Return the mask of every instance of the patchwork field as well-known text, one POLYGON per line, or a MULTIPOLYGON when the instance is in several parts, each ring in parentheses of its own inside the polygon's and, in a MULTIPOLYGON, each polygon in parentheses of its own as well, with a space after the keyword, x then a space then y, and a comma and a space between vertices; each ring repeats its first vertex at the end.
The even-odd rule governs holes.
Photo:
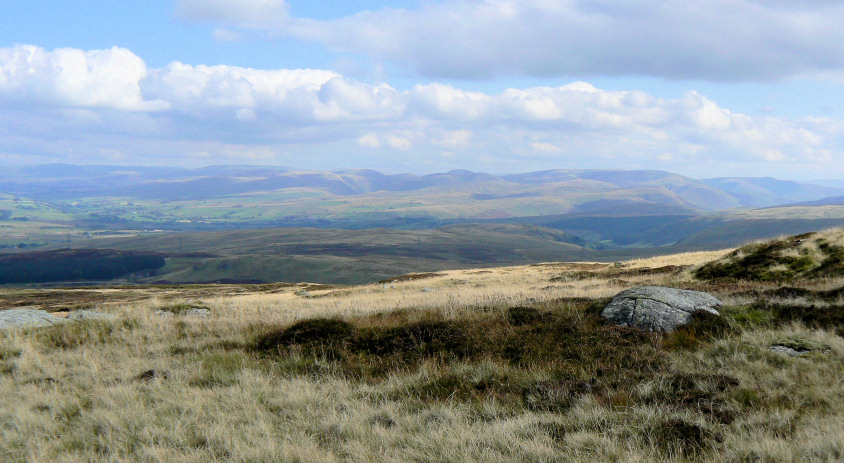
POLYGON ((305 284, 92 287, 73 289, 0 289, 0 308, 34 306, 63 316, 84 308, 116 315, 114 320, 74 322, 51 327, 0 331, 0 459, 7 461, 452 461, 456 462, 657 461, 841 461, 844 457, 844 300, 844 274, 834 269, 844 231, 831 231, 733 250, 689 253, 616 263, 578 262, 426 272, 358 286, 305 284), (698 322, 669 335, 604 325, 598 313, 614 293, 638 285, 661 285, 708 291, 726 303, 718 322, 698 322), (750 255, 762 270, 739 275, 728 273, 750 255), (207 308, 208 316, 190 315, 207 308))

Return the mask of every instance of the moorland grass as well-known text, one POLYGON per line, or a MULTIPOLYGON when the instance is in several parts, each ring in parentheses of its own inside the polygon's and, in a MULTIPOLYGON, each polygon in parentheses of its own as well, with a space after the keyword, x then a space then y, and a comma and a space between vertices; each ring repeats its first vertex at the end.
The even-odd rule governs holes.
MULTIPOLYGON (((308 461, 452 461, 456 462, 657 461, 841 461, 844 457, 844 346, 838 317, 821 318, 775 308, 776 304, 811 306, 802 296, 771 296, 781 285, 771 282, 696 283, 687 271, 618 273, 619 267, 601 264, 552 264, 473 271, 449 271, 421 281, 400 281, 392 288, 380 285, 312 290, 309 297, 297 295, 298 287, 204 299, 190 295, 211 310, 209 318, 155 315, 156 309, 180 303, 156 300, 100 306, 122 318, 0 333, 0 461, 308 461), (603 325, 598 314, 607 297, 633 284, 704 285, 728 302, 722 319, 699 318, 681 334, 661 335, 603 325), (796 358, 769 350, 782 344, 805 352, 796 358), (578 272, 577 278, 550 279, 578 272)), ((844 282, 829 278, 792 281, 788 284, 815 293, 841 287, 844 282)), ((674 265, 664 257, 659 261, 624 263, 621 269, 674 265)), ((686 254, 678 265, 701 264, 686 254)), ((817 308, 837 302, 815 301, 817 308)))

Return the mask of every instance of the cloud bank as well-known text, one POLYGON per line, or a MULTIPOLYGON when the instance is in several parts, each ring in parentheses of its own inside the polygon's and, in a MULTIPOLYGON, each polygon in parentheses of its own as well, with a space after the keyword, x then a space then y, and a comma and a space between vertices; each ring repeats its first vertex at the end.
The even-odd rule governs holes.
POLYGON ((22 163, 51 161, 174 164, 258 162, 290 164, 317 168, 362 167, 421 172, 459 167, 496 172, 548 168, 578 167, 659 168, 699 175, 750 175, 787 170, 811 173, 813 169, 828 176, 844 172, 840 156, 844 142, 844 122, 818 118, 795 120, 735 113, 693 91, 675 99, 658 98, 640 91, 605 91, 583 81, 555 87, 512 88, 498 93, 473 92, 440 83, 419 85, 402 92, 386 84, 365 84, 328 70, 294 69, 268 70, 172 63, 162 68, 150 68, 129 50, 117 48, 89 51, 69 49, 45 50, 28 44, 0 49, 0 163, 22 163))
POLYGON ((248 2, 180 0, 184 18, 216 21, 233 26, 269 28, 273 34, 320 42, 337 51, 367 54, 388 61, 403 64, 428 77, 475 79, 505 75, 556 76, 605 76, 638 75, 677 79, 705 79, 717 81, 773 80, 811 73, 841 71, 844 66, 844 28, 840 27, 844 12, 843 1, 740 0, 697 0, 675 1, 651 0, 457 0, 423 3, 419 10, 388 8, 325 21, 289 17, 281 0, 248 2))

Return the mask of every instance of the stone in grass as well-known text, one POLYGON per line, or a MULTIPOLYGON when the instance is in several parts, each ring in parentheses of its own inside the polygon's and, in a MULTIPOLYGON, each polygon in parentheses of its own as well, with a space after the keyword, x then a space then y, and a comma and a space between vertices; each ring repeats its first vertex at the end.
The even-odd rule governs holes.
POLYGON ((791 347, 786 346, 782 345, 774 345, 769 347, 769 351, 770 350, 777 353, 781 353, 790 356, 798 357, 812 351, 810 350, 798 350, 791 347))
POLYGON ((43 310, 37 309, 33 307, 19 307, 0 311, 0 329, 4 329, 34 327, 43 327, 56 325, 68 322, 67 319, 53 315, 43 310))
POLYGON ((115 316, 117 315, 89 310, 77 310, 72 312, 65 317, 57 316, 40 309, 32 307, 20 307, 11 309, 0 311, 0 329, 35 327, 46 327, 75 321, 98 320, 113 320, 119 317, 115 316))
POLYGON ((185 311, 184 315, 189 317, 193 317, 206 318, 210 316, 210 310, 206 308, 192 308, 185 311))
POLYGON ((812 352, 817 352, 826 353, 830 351, 829 346, 801 338, 792 338, 788 339, 782 340, 770 346, 769 349, 774 352, 783 354, 794 357, 799 357, 812 352))
POLYGON ((629 289, 618 293, 602 311, 601 316, 611 323, 621 326, 630 327, 635 327, 648 331, 670 332, 691 322, 693 312, 702 311, 715 315, 720 315, 716 309, 724 305, 719 299, 705 292, 685 290, 655 286, 644 286, 629 289))

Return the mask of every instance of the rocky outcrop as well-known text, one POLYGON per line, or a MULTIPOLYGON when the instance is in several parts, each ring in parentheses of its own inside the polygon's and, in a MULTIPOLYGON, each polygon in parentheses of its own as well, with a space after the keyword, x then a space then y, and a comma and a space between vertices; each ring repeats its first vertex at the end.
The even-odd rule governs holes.
POLYGON ((0 311, 0 329, 51 326, 69 322, 68 320, 62 317, 55 316, 43 310, 37 309, 33 307, 19 307, 6 310, 0 311))
POLYGON ((704 292, 654 286, 644 286, 629 289, 618 293, 602 311, 601 316, 609 322, 619 326, 636 327, 648 331, 670 332, 690 322, 693 313, 697 311, 704 311, 715 315, 719 315, 717 308, 724 306, 722 302, 713 296, 704 292))
POLYGON ((93 320, 110 320, 118 318, 116 315, 88 310, 79 310, 71 312, 66 318, 54 315, 43 310, 32 307, 19 307, 0 311, 0 329, 28 328, 29 327, 44 327, 57 325, 76 321, 93 320))

